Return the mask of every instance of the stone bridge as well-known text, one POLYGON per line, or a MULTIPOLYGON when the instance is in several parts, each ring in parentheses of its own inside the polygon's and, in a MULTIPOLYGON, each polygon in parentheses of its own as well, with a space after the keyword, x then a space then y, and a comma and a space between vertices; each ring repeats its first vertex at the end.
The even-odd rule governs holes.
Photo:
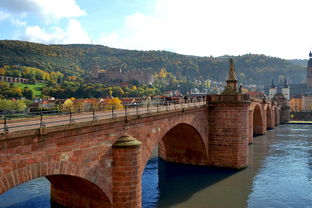
POLYGON ((273 128, 283 122, 281 118, 287 118, 279 105, 270 101, 253 99, 245 95, 213 95, 208 97, 207 102, 203 105, 137 115, 107 119, 77 123, 67 125, 47 127, 46 131, 34 130, 24 130, 1 135, 0 140, 0 194, 18 185, 39 177, 45 177, 51 182, 51 200, 67 207, 105 207, 124 208, 141 207, 141 181, 144 168, 154 149, 158 148, 158 156, 167 161, 172 162, 196 165, 204 165, 235 168, 240 169, 248 166, 248 144, 252 143, 254 134, 265 134, 267 130, 273 128))

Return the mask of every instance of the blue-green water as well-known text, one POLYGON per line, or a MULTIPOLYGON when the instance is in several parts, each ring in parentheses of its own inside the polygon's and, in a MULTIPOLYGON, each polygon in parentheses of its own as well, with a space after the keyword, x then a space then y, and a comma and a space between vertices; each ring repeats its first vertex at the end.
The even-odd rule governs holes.
MULTIPOLYGON (((312 125, 282 125, 273 130, 268 131, 266 135, 260 136, 254 138, 254 144, 249 146, 249 151, 250 163, 249 167, 239 171, 230 169, 209 167, 204 167, 167 163, 156 158, 151 159, 146 166, 142 179, 143 198, 142 199, 144 208, 162 207, 183 208, 225 208, 229 207, 234 208, 248 207, 253 208, 305 208, 312 207, 312 125)), ((40 178, 18 186, 0 196, 0 207, 18 207, 29 208, 50 207, 49 196, 49 182, 44 178, 40 178)))

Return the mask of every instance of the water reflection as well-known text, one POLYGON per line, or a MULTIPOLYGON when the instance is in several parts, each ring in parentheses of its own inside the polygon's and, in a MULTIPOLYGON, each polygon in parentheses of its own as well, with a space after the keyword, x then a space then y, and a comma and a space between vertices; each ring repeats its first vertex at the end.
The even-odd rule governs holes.
MULTIPOLYGON (((312 203, 312 185, 309 181, 309 177, 311 177, 311 162, 312 140, 312 133, 311 126, 287 126, 290 128, 277 128, 275 132, 276 136, 276 140, 268 147, 269 153, 262 163, 262 166, 253 181, 253 187, 248 199, 248 207, 284 207, 311 207, 312 203)), ((268 141, 269 135, 262 138, 268 141)), ((257 141, 256 145, 264 143, 260 141, 257 141)))
POLYGON ((34 179, 26 183, 19 185, 12 189, 0 195, 0 207, 13 208, 44 208, 42 207, 49 208, 50 206, 50 188, 49 190, 50 185, 48 180, 45 177, 34 179))
MULTIPOLYGON (((246 207, 256 208, 261 207, 311 207, 312 203, 312 184, 311 180, 312 170, 312 130, 311 126, 296 126, 284 125, 271 131, 268 131, 266 135, 254 137, 254 144, 249 146, 249 155, 250 163, 249 167, 239 171, 234 170, 209 167, 201 167, 169 163, 159 160, 158 164, 159 188, 154 190, 158 197, 154 203, 154 207, 163 207, 184 208, 191 207, 202 208, 235 207, 239 208, 246 207)), ((146 189, 143 186, 143 196, 146 189)))
MULTIPOLYGON (((218 188, 218 183, 222 183, 226 179, 239 172, 238 170, 210 167, 200 166, 180 165, 182 164, 167 163, 163 160, 159 160, 159 188, 160 196, 158 204, 159 207, 175 207, 177 204, 181 207, 207 207, 207 203, 210 201, 209 197, 200 197, 202 192, 206 194, 213 194, 213 197, 218 197, 224 195, 232 195, 241 198, 242 196, 239 189, 231 184, 227 185, 226 189, 222 189, 218 188), (207 187, 212 187, 214 193, 207 193, 207 187)), ((232 206, 233 201, 231 201, 232 206)))

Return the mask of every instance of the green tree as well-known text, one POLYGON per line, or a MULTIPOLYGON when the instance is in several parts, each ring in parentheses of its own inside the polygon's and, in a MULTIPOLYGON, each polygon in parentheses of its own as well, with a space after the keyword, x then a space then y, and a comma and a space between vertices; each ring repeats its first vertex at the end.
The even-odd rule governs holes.
POLYGON ((0 111, 9 112, 19 112, 24 111, 27 107, 24 101, 23 100, 19 100, 13 101, 12 100, 0 99, 0 111))
POLYGON ((23 92, 23 96, 27 99, 32 100, 34 98, 34 94, 32 90, 27 87, 24 87, 23 92))

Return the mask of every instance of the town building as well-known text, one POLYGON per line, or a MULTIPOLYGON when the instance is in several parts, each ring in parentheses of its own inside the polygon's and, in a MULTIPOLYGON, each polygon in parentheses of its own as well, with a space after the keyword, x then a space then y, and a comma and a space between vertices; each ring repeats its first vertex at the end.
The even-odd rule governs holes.
MULTIPOLYGON (((296 84, 288 84, 289 90, 289 97, 291 98, 301 96, 305 96, 308 94, 312 94, 312 52, 310 51, 309 55, 309 59, 307 64, 306 83, 296 84)), ((267 86, 264 88, 265 93, 269 95, 269 97, 272 97, 271 93, 269 92, 271 92, 274 94, 278 93, 282 93, 282 89, 284 86, 284 84, 280 83, 273 86, 276 87, 276 92, 274 92, 274 90, 271 84, 271 87, 267 86)))
POLYGON ((289 103, 290 103, 291 112, 301 112, 303 107, 303 98, 301 96, 297 97, 291 98, 289 103))
POLYGON ((312 112, 312 93, 311 95, 307 95, 302 97, 302 103, 303 109, 301 109, 305 112, 312 112))

